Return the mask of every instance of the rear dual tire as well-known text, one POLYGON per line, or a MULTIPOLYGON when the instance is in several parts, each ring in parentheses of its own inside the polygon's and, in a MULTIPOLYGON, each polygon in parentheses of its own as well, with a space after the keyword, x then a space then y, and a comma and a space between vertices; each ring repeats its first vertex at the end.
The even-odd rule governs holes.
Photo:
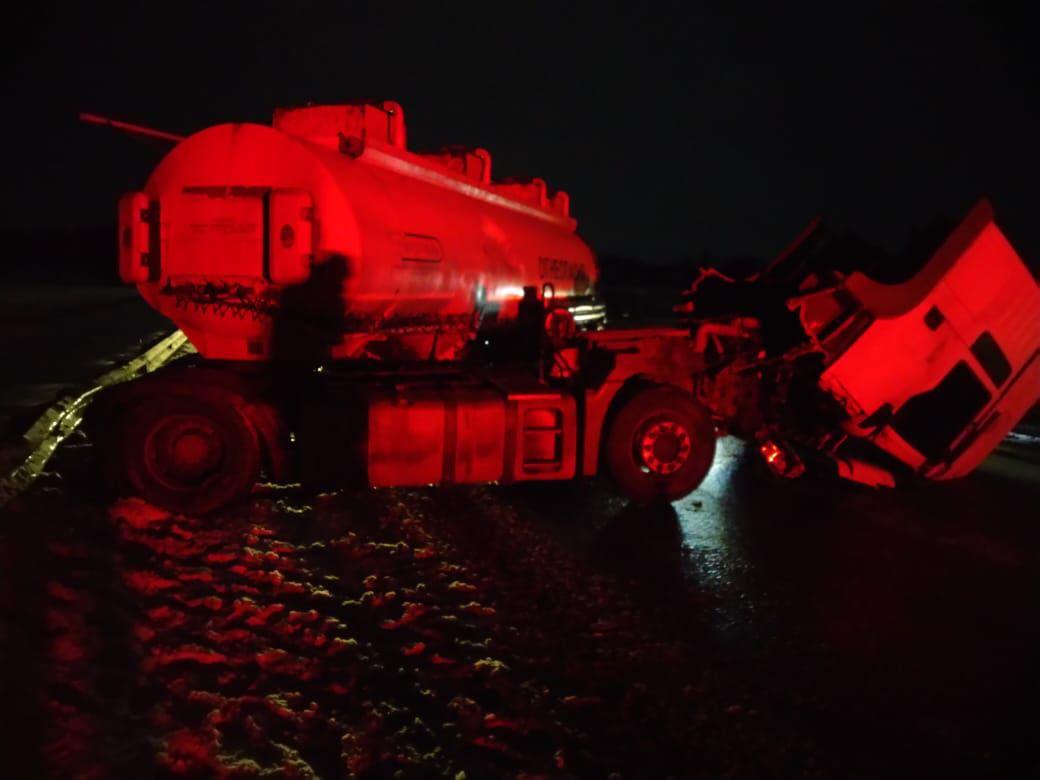
POLYGON ((260 441, 257 431, 233 401, 218 394, 193 395, 174 393, 163 393, 142 398, 123 416, 109 454, 109 472, 149 503, 174 512, 189 514, 205 514, 240 500, 250 493, 259 475, 261 463, 260 441))

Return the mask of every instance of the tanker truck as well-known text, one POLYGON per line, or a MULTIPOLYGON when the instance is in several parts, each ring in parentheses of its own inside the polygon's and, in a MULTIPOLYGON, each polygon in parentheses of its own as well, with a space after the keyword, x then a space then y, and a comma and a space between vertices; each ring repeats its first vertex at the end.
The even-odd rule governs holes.
POLYGON ((595 300, 597 269, 590 248, 577 236, 566 191, 550 192, 544 180, 492 179, 492 158, 485 149, 450 147, 429 155, 407 150, 404 112, 390 101, 278 110, 271 126, 223 123, 180 141, 151 175, 142 191, 126 195, 120 203, 120 277, 181 329, 204 357, 215 360, 254 361, 311 358, 345 360, 368 357, 447 360, 456 358, 483 320, 515 320, 526 285, 574 309, 582 322, 601 324, 604 310, 595 300))
POLYGON ((119 202, 119 275, 186 334, 197 351, 149 375, 100 393, 86 420, 110 483, 175 512, 206 513, 243 498, 260 478, 325 486, 356 484, 376 487, 575 480, 605 471, 622 494, 638 503, 681 498, 697 488, 712 466, 718 435, 733 434, 749 440, 775 475, 792 478, 815 466, 868 485, 893 485, 897 479, 948 479, 969 473, 1026 413, 1040 394, 1040 287, 996 224, 990 204, 982 200, 955 228, 895 274, 877 274, 878 266, 815 224, 763 271, 742 280, 705 268, 685 295, 676 327, 610 329, 597 295, 598 272, 593 253, 577 234, 568 196, 539 180, 495 180, 488 151, 455 147, 429 155, 409 151, 402 107, 387 101, 278 110, 271 126, 225 123, 183 138, 160 134, 177 143, 139 190, 119 202))

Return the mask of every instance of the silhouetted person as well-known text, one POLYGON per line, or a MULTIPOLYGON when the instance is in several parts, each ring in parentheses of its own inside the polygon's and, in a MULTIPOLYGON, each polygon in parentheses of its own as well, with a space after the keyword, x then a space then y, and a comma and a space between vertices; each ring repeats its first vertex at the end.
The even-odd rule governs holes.
POLYGON ((546 311, 543 301, 538 298, 536 288, 532 286, 527 286, 518 307, 517 334, 517 358, 526 362, 537 362, 541 358, 544 334, 544 322, 546 311))
POLYGON ((332 348, 339 344, 348 324, 344 309, 343 294, 348 272, 346 257, 336 255, 313 266, 309 278, 303 283, 287 287, 280 296, 280 308, 274 316, 272 325, 271 356, 273 360, 317 364, 330 359, 332 348))

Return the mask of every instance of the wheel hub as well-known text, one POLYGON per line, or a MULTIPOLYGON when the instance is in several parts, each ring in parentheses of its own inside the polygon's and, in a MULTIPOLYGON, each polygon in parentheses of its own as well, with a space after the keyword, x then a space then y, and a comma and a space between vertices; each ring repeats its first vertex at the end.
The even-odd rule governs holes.
POLYGON ((221 439, 211 420, 197 415, 178 415, 164 418, 158 421, 148 435, 145 446, 145 465, 156 479, 170 487, 177 488, 189 488, 201 485, 218 472, 225 456, 221 439))
POLYGON ((637 450, 645 471, 664 476, 674 474, 688 461, 692 446, 690 434, 682 424, 674 421, 657 421, 646 427, 638 441, 637 450))

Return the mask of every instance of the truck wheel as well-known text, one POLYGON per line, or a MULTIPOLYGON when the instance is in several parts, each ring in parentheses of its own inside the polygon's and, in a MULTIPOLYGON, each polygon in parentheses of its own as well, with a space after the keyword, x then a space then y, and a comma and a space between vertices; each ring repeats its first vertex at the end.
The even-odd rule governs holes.
POLYGON ((716 441, 713 425, 707 415, 687 396, 672 388, 658 387, 639 392, 622 407, 614 419, 607 434, 605 458, 610 475, 621 492, 634 503, 645 504, 658 500, 674 501, 690 493, 704 480, 714 460, 716 441))
POLYGON ((231 399, 169 394, 144 399, 131 409, 120 427, 117 445, 120 471, 137 494, 152 504, 179 513, 204 514, 236 501, 249 493, 258 477, 261 459, 258 435, 247 419, 234 405, 231 399))

